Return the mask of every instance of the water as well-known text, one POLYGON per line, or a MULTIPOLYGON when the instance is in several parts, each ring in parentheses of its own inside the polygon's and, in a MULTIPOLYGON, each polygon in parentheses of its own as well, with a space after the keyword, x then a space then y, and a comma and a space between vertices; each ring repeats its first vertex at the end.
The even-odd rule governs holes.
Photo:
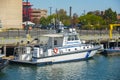
POLYGON ((107 57, 100 55, 96 55, 91 59, 86 61, 82 61, 66 63, 58 64, 43 66, 35 66, 21 65, 11 64, 9 65, 4 69, 0 72, 0 80, 120 80, 120 56, 111 56, 107 57))

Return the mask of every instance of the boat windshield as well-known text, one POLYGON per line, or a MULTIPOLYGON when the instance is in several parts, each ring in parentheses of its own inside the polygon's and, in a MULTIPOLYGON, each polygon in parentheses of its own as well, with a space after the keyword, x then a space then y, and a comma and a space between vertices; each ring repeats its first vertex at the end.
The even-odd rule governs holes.
POLYGON ((69 35, 68 37, 68 41, 79 40, 77 35, 69 35))

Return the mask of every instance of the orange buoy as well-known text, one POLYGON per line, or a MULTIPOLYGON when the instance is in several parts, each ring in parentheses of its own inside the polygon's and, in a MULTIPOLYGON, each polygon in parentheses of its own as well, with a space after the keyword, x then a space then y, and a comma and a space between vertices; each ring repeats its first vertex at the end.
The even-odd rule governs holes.
POLYGON ((56 55, 58 52, 58 48, 54 48, 53 51, 56 55))
POLYGON ((29 30, 32 30, 32 27, 30 25, 29 30))

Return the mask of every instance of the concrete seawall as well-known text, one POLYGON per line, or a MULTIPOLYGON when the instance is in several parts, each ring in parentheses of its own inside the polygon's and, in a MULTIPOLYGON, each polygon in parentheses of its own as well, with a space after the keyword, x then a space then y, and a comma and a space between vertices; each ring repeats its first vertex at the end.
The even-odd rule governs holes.
MULTIPOLYGON (((34 38, 38 38, 41 40, 39 41, 46 42, 47 39, 44 37, 38 36, 40 37, 36 36, 35 36, 28 38, 16 37, 4 38, 0 38, 0 44, 16 44, 18 42, 24 41, 25 42, 29 40, 30 41, 34 39, 34 38)), ((90 40, 97 41, 95 40, 100 41, 105 41, 109 40, 109 35, 80 35, 80 39, 83 40, 87 40, 88 41, 90 40)), ((115 35, 114 34, 113 39, 118 39, 119 35, 119 34, 115 35)))

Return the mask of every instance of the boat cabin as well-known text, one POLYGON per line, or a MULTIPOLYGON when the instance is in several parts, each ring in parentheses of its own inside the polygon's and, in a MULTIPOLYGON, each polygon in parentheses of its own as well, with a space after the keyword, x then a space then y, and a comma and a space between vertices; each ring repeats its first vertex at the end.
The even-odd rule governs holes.
POLYGON ((48 48, 49 50, 49 48, 60 47, 72 45, 79 44, 81 44, 81 41, 78 35, 79 34, 74 31, 75 32, 70 32, 69 30, 69 33, 64 33, 52 34, 48 34, 43 36, 49 37, 47 44, 48 48))

